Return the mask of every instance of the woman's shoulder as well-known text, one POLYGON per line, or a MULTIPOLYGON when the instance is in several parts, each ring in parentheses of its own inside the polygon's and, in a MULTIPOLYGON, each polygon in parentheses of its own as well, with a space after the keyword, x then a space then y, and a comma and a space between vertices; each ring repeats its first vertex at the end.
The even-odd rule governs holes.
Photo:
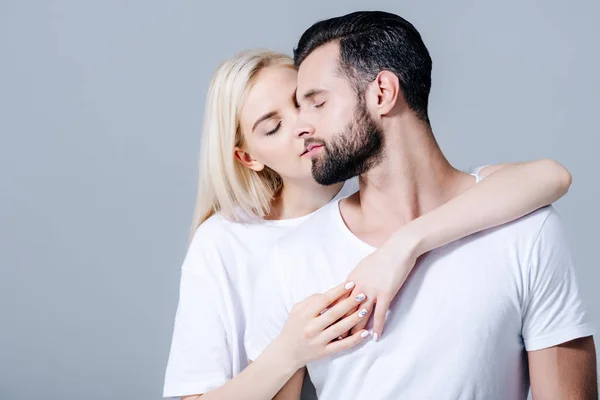
POLYGON ((231 222, 218 213, 213 215, 200 224, 194 233, 190 247, 204 246, 207 245, 213 246, 217 243, 223 243, 230 234, 230 224, 231 222))
POLYGON ((204 243, 213 243, 217 242, 221 245, 238 236, 247 234, 251 227, 261 225, 258 223, 254 223, 251 221, 246 221, 241 217, 239 221, 231 219, 220 213, 216 213, 204 221, 195 231, 193 241, 201 241, 204 243))
POLYGON ((189 270, 198 274, 205 269, 214 270, 224 267, 230 255, 234 254, 237 242, 232 234, 229 226, 230 222, 219 214, 215 214, 203 222, 196 230, 189 245, 183 266, 183 269, 189 270))
POLYGON ((262 224, 256 224, 234 221, 217 212, 206 220, 197 228, 189 245, 188 252, 186 258, 193 262, 185 262, 187 267, 196 269, 200 268, 200 264, 208 264, 204 267, 213 269, 222 267, 229 268, 236 260, 248 258, 256 248, 261 246, 264 241, 268 239, 267 233, 260 229, 262 224))

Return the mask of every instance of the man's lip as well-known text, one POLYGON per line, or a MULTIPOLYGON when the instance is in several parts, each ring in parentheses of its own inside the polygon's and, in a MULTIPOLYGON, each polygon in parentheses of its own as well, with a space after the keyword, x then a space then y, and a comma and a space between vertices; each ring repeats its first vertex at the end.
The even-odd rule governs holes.
POLYGON ((312 144, 307 145, 305 151, 300 155, 302 156, 306 154, 314 149, 319 147, 323 147, 323 144, 317 143, 312 143, 312 144))

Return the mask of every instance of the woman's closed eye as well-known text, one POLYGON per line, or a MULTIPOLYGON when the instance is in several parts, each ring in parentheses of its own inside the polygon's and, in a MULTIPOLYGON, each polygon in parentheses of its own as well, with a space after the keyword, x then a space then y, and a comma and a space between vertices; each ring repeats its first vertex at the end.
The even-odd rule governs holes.
POLYGON ((280 128, 282 124, 282 121, 279 121, 279 122, 274 129, 270 131, 265 134, 266 136, 270 136, 276 133, 280 128))
POLYGON ((320 103, 314 104, 313 107, 316 108, 321 108, 325 103, 325 101, 323 101, 320 103))

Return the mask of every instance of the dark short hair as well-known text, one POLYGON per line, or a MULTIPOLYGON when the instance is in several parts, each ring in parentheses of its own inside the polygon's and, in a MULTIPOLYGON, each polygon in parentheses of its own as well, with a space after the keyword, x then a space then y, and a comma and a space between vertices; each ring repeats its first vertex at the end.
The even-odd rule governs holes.
POLYGON ((381 71, 388 70, 392 72, 398 77, 407 103, 420 119, 428 122, 428 101, 431 84, 432 59, 419 33, 411 23, 396 14, 379 11, 360 11, 315 23, 302 35, 294 52, 294 61, 297 68, 316 49, 332 41, 338 41, 340 48, 339 62, 340 72, 349 79, 358 95, 364 95, 364 91, 370 82, 372 82, 381 71))

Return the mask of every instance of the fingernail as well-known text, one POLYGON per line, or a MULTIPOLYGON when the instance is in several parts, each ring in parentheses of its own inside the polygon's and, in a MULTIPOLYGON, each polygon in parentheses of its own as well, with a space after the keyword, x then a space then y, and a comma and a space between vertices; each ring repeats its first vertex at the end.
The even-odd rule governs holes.
POLYGON ((355 300, 358 302, 362 302, 366 297, 366 295, 362 293, 361 293, 356 296, 355 295, 355 300))
POLYGON ((380 336, 376 333, 373 334, 373 339, 374 341, 378 341, 379 337, 380 336))
POLYGON ((364 338, 368 336, 369 334, 369 332, 367 331, 365 331, 360 334, 361 338, 364 338))
POLYGON ((353 282, 349 282, 345 285, 345 289, 347 290, 352 289, 355 285, 355 283, 353 282))
POLYGON ((363 309, 361 310, 360 310, 358 314, 359 318, 362 318, 366 316, 368 312, 368 310, 367 309, 363 309))

